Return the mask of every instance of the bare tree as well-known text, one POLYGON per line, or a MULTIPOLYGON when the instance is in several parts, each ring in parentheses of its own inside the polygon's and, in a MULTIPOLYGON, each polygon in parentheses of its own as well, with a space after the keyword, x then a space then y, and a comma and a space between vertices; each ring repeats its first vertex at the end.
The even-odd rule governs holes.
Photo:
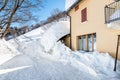
POLYGON ((1 28, 4 28, 5 29, 1 36, 2 39, 5 35, 6 35, 9 30, 10 25, 13 23, 23 23, 31 20, 35 20, 37 19, 33 16, 32 12, 36 9, 40 9, 42 7, 41 2, 43 0, 1 0, 0 3, 0 24, 1 28))
POLYGON ((67 17, 67 15, 65 11, 61 12, 63 11, 61 11, 57 8, 55 9, 53 9, 51 13, 51 16, 48 18, 47 19, 46 23, 49 23, 55 21, 59 21, 60 18, 67 17))
POLYGON ((60 14, 58 13, 62 13, 62 11, 57 8, 55 10, 54 8, 51 12, 51 16, 54 16, 60 14))

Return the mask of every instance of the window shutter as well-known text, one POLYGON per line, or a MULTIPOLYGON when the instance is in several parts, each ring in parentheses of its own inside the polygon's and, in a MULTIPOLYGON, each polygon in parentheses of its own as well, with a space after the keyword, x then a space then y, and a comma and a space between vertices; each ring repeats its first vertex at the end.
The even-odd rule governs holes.
POLYGON ((75 10, 76 12, 79 8, 79 5, 75 6, 75 10))
POLYGON ((83 22, 87 21, 87 8, 84 8, 81 12, 81 22, 83 22))

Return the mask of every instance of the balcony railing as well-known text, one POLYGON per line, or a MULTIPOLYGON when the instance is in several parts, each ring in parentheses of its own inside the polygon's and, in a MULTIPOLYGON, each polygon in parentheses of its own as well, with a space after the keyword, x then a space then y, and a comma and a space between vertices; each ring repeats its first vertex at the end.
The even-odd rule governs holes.
POLYGON ((105 23, 109 23, 115 21, 120 20, 120 1, 115 1, 117 2, 114 2, 110 4, 105 6, 105 23))

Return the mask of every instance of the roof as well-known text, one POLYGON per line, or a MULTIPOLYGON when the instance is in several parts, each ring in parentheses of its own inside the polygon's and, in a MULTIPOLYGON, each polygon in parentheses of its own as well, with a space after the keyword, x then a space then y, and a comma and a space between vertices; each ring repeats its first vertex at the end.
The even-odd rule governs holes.
POLYGON ((66 11, 68 12, 75 7, 78 3, 82 1, 83 0, 78 0, 66 11))

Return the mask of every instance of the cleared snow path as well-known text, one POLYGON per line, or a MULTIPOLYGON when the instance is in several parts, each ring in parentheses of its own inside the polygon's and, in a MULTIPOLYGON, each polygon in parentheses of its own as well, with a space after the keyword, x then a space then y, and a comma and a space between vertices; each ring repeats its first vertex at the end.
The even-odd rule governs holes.
POLYGON ((69 64, 63 64, 63 62, 57 61, 55 61, 48 59, 40 57, 40 59, 38 60, 33 59, 35 58, 31 58, 27 56, 23 55, 19 55, 17 56, 11 60, 4 64, 0 67, 0 71, 3 70, 14 69, 14 68, 17 70, 14 70, 10 72, 2 74, 0 74, 0 80, 97 80, 99 79, 95 76, 89 74, 88 73, 86 78, 85 74, 86 76, 86 72, 82 72, 80 71, 76 68, 75 68, 69 64), (16 69, 17 68, 21 68, 22 66, 22 69, 16 69))

